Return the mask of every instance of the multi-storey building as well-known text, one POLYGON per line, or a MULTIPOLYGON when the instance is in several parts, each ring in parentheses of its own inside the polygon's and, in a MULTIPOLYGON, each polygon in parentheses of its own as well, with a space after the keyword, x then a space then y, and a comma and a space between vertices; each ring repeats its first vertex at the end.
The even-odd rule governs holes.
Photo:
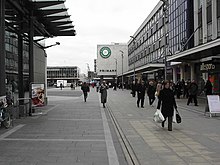
POLYGON ((67 85, 73 83, 78 84, 79 78, 79 68, 76 66, 52 66, 54 67, 50 66, 52 67, 47 67, 47 82, 48 86, 49 86, 53 85, 57 83, 57 80, 65 80, 67 81, 67 85))
POLYGON ((150 80, 151 79, 157 80, 166 78, 175 82, 182 80, 196 80, 199 85, 199 88, 202 90, 205 80, 210 79, 214 86, 214 92, 219 94, 220 78, 220 68, 219 66, 220 58, 219 54, 220 46, 219 38, 220 34, 220 2, 216 0, 168 0, 166 1, 160 1, 134 34, 128 42, 128 62, 129 68, 126 76, 130 76, 131 80, 138 79, 150 80))
MULTIPOLYGON (((201 90, 203 89, 204 84, 207 79, 210 79, 214 86, 213 91, 215 93, 219 93, 220 81, 220 58, 219 54, 220 46, 220 9, 220 2, 217 0, 196 0, 192 1, 188 0, 183 1, 186 13, 186 18, 182 17, 182 19, 189 22, 186 26, 182 26, 183 31, 185 28, 188 33, 184 39, 183 44, 181 48, 178 52, 174 52, 171 56, 168 57, 168 61, 172 61, 181 62, 181 63, 177 65, 172 67, 173 71, 173 76, 174 80, 185 79, 196 80, 201 90), (181 75, 178 77, 177 75, 181 75)), ((179 4, 174 8, 181 8, 181 4, 176 3, 180 1, 175 1, 170 4, 170 8, 175 3, 179 4)), ((179 34, 179 31, 173 33, 179 34)), ((169 43, 171 47, 174 44, 169 43)))
POLYGON ((148 16, 132 37, 128 43, 128 72, 125 74, 130 75, 130 82, 134 80, 145 79, 149 80, 150 79, 155 79, 155 77, 159 79, 163 79, 164 77, 163 69, 164 65, 164 54, 166 42, 166 35, 164 35, 168 32, 164 30, 165 25, 164 23, 168 21, 164 19, 163 8, 162 3, 158 3, 151 13, 148 16))

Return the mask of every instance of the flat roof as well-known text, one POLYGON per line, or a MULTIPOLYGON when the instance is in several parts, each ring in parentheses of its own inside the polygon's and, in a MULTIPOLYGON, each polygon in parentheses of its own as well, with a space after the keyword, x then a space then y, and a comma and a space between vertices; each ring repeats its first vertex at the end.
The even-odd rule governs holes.
POLYGON ((6 2, 5 13, 6 27, 12 30, 16 30, 17 23, 18 24, 22 22, 23 24, 22 32, 24 33, 28 33, 29 31, 29 21, 31 17, 33 19, 34 29, 34 36, 54 37, 55 36, 74 36, 76 35, 76 31, 74 30, 74 26, 72 25, 72 21, 70 20, 70 16, 67 12, 68 9, 65 6, 65 0, 21 0, 17 1, 11 0, 7 0, 6 2), (23 15, 22 17, 20 16, 23 15))

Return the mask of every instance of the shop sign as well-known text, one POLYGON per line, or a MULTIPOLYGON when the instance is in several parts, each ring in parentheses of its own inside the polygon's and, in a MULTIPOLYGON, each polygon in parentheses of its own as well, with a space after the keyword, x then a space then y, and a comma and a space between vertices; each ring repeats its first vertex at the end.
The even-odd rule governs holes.
POLYGON ((200 65, 200 69, 201 71, 205 71, 214 70, 216 68, 215 64, 209 63, 211 64, 207 64, 203 63, 200 65))

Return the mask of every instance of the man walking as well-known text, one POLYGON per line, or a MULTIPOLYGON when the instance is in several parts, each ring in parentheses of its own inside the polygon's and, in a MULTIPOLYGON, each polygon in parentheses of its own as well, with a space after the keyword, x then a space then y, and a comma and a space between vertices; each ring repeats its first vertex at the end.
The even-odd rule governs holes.
POLYGON ((145 95, 146 87, 144 83, 144 81, 140 81, 140 82, 137 87, 137 93, 138 97, 137 102, 137 106, 138 108, 141 100, 141 108, 144 108, 144 103, 145 95))
POLYGON ((150 80, 149 85, 147 92, 149 98, 149 102, 150 106, 153 106, 153 102, 155 101, 155 96, 156 88, 155 88, 152 80, 151 82, 150 80))
POLYGON ((195 81, 196 80, 192 80, 192 81, 189 87, 189 97, 187 103, 188 106, 192 101, 193 98, 194 100, 195 107, 196 106, 198 106, 197 98, 198 90, 198 86, 195 81))

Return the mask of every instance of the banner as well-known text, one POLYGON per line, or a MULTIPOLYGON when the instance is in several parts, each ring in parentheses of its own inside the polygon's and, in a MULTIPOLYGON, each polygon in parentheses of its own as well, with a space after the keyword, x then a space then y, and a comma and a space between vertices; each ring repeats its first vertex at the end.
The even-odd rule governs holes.
POLYGON ((32 95, 31 93, 32 98, 31 96, 32 101, 32 105, 35 106, 44 106, 45 90, 45 84, 36 83, 36 84, 34 83, 32 84, 31 85, 31 89, 32 95))

